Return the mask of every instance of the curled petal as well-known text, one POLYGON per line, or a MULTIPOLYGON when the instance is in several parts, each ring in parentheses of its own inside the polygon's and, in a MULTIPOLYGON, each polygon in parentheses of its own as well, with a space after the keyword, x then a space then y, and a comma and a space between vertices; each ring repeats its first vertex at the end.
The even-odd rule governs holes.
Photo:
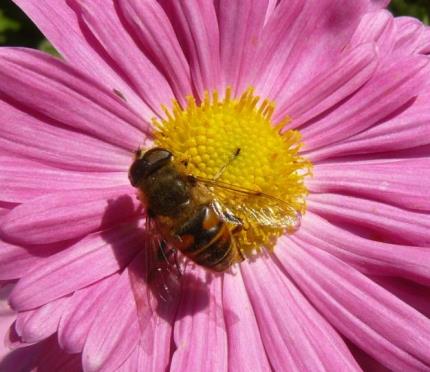
POLYGON ((396 29, 393 16, 391 13, 385 10, 379 10, 381 11, 367 13, 362 18, 350 42, 351 46, 356 46, 364 43, 375 42, 378 47, 382 59, 389 58, 390 55, 394 47, 395 41, 396 29))
POLYGON ((395 17, 395 23, 397 27, 395 49, 396 53, 427 54, 430 52, 430 28, 415 18, 409 17, 395 17))

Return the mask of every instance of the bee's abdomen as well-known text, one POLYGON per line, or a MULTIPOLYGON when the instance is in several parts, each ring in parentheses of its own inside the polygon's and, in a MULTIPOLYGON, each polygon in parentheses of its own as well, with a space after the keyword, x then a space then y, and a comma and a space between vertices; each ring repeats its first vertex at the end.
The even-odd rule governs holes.
POLYGON ((227 225, 218 215, 211 204, 200 206, 194 215, 182 226, 175 232, 183 243, 180 249, 185 255, 198 264, 216 271, 224 271, 231 265, 233 256, 232 243, 232 237, 227 225))

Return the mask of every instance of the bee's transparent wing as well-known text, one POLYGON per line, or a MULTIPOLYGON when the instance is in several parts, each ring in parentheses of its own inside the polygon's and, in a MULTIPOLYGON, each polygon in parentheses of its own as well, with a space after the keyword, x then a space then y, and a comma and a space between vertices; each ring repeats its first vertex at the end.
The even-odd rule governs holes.
MULTIPOLYGON (((181 274, 179 270, 179 266, 176 262, 176 250, 167 251, 167 246, 164 241, 157 232, 152 219, 147 218, 145 224, 146 228, 142 251, 133 261, 129 266, 129 277, 136 305, 137 314, 141 333, 141 339, 149 342, 143 342, 143 345, 152 345, 152 339, 158 322, 159 316, 166 320, 170 317, 170 313, 175 310, 179 299, 181 274)), ((152 354, 152 350, 145 350, 152 354)))
POLYGON ((203 184, 211 191, 215 198, 219 195, 223 195, 219 204, 220 208, 225 208, 227 212, 223 213, 229 213, 233 211, 242 215, 246 215, 247 219, 260 226, 286 230, 289 232, 294 232, 299 228, 301 221, 301 213, 286 202, 276 197, 257 191, 248 189, 216 180, 212 180, 193 176, 197 182, 203 184))

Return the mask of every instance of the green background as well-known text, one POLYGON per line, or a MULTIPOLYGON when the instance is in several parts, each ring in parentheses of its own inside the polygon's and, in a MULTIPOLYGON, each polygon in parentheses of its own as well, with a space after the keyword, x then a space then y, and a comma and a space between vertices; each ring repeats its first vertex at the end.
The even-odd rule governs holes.
MULTIPOLYGON (((0 5, 0 45, 26 46, 34 48, 38 48, 53 53, 53 49, 38 30, 20 10, 13 4, 11 0, 2 0, 2 5, 0 5)), ((429 25, 430 17, 430 0, 392 0, 390 7, 391 11, 397 15, 410 15, 416 17, 429 25)))

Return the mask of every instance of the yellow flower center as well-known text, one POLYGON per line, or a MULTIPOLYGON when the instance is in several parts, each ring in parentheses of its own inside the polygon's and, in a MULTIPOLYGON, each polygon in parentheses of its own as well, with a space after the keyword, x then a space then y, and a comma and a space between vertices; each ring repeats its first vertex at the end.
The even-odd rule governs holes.
MULTIPOLYGON (((311 163, 299 155, 301 144, 299 131, 290 130, 280 133, 281 130, 290 119, 288 117, 275 125, 271 120, 275 105, 267 99, 260 103, 260 98, 254 95, 254 90, 250 88, 237 98, 231 97, 231 89, 227 88, 224 98, 220 99, 217 91, 206 93, 202 102, 197 104, 193 97, 187 97, 186 107, 182 107, 174 100, 172 109, 163 108, 166 115, 165 119, 154 119, 155 131, 155 144, 170 150, 178 167, 185 167, 188 174, 236 187, 254 191, 271 196, 266 198, 252 193, 236 193, 223 188, 213 187, 213 193, 218 201, 243 222, 245 228, 235 235, 235 240, 244 255, 248 256, 262 247, 272 249, 277 238, 286 231, 292 232, 297 226, 292 222, 290 227, 285 229, 266 223, 260 223, 250 211, 266 209, 270 212, 273 203, 279 202, 299 215, 305 213, 307 189, 304 184, 304 176, 311 174, 311 163)), ((275 212, 273 217, 283 219, 275 212)))

